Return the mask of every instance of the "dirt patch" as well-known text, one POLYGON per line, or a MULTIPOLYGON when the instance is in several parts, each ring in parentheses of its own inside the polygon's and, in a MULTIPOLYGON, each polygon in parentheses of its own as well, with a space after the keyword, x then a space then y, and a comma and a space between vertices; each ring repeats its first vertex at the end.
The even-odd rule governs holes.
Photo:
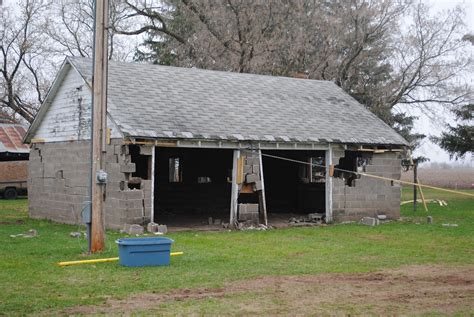
MULTIPOLYGON (((159 305, 170 304, 179 311, 179 307, 194 306, 199 307, 199 301, 211 298, 223 307, 235 307, 230 314, 245 315, 249 314, 270 315, 359 314, 394 315, 405 314, 416 315, 433 312, 448 314, 456 312, 466 313, 474 311, 474 266, 462 267, 428 266, 407 266, 397 269, 366 273, 350 274, 344 273, 295 276, 268 276, 242 281, 218 289, 182 289, 164 293, 147 293, 134 295, 123 300, 109 298, 104 306, 90 306, 74 307, 62 312, 66 314, 125 313, 155 310, 159 305)), ((184 312, 188 314, 193 310, 184 312)))

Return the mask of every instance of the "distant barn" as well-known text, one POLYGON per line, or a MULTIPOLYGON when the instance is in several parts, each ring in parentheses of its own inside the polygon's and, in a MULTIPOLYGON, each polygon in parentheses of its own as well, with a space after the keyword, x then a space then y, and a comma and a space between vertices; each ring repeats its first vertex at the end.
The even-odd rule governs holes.
MULTIPOLYGON (((401 136, 332 82, 171 67, 144 64, 111 62, 109 66, 107 171, 108 175, 105 198, 105 223, 108 228, 118 228, 125 223, 142 223, 152 220, 159 223, 176 224, 199 224, 211 217, 234 226, 244 222, 263 223, 291 215, 319 214, 327 221, 354 220, 383 213, 390 218, 399 218, 400 188, 396 183, 356 176, 349 172, 334 171, 333 166, 354 172, 361 171, 399 180, 401 154, 407 143, 401 136)), ((91 108, 91 61, 83 58, 67 58, 64 63, 49 93, 25 139, 31 146, 29 186, 31 216, 69 223, 79 223, 83 202, 88 200, 91 108)))

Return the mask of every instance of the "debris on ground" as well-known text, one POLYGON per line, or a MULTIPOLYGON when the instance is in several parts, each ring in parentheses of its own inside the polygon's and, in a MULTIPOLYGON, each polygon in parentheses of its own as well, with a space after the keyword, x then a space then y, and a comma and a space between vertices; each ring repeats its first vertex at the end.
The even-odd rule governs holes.
POLYGON ((147 226, 147 230, 150 234, 151 233, 158 235, 162 235, 167 233, 168 231, 167 226, 165 225, 161 225, 153 222, 149 222, 147 226))
POLYGON ((82 237, 82 233, 80 232, 70 232, 70 237, 74 238, 78 238, 82 237))
POLYGON ((36 237, 38 235, 37 230, 33 229, 31 229, 26 233, 22 233, 14 235, 10 235, 10 237, 14 238, 19 237, 29 238, 36 237))
POLYGON ((324 221, 324 214, 322 213, 310 213, 306 216, 296 217, 289 218, 289 225, 292 226, 302 227, 305 226, 315 226, 322 225, 324 221))
MULTIPOLYGON (((435 199, 426 199, 425 202, 428 203, 435 203, 440 205, 441 206, 446 206, 448 205, 446 201, 445 200, 435 199)), ((399 204, 402 205, 409 204, 414 202, 414 200, 406 200, 408 201, 403 201, 399 204)), ((417 203, 422 203, 423 201, 419 199, 418 198, 417 203)))
POLYGON ((441 225, 444 227, 458 227, 458 224, 454 224, 446 223, 441 225))
POLYGON ((378 220, 387 220, 387 216, 383 214, 378 214, 380 215, 377 215, 378 220))
POLYGON ((368 217, 363 217, 360 221, 359 223, 363 225, 372 226, 380 225, 379 224, 379 220, 378 218, 368 217))
POLYGON ((153 233, 158 232, 158 224, 153 222, 151 222, 147 224, 147 230, 149 233, 153 233))
POLYGON ((144 230, 143 226, 136 224, 124 224, 124 226, 122 230, 121 229, 121 233, 123 233, 131 235, 140 235, 144 234, 144 230))
POLYGON ((427 222, 428 224, 432 224, 433 222, 433 217, 431 216, 427 216, 427 222))
POLYGON ((256 225, 252 224, 245 223, 239 222, 238 225, 238 229, 241 230, 245 231, 249 230, 264 231, 265 231, 272 228, 263 224, 256 225))

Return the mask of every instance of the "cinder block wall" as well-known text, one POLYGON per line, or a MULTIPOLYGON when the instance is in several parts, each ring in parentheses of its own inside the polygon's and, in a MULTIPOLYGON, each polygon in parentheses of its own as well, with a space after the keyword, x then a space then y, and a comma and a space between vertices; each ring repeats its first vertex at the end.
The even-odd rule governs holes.
MULTIPOLYGON (((72 141, 37 144, 33 144, 31 150, 28 171, 29 210, 31 218, 42 218, 70 224, 81 224, 82 203, 89 200, 88 194, 90 163, 90 141, 72 141)), ((112 140, 111 144, 107 146, 107 157, 106 170, 108 174, 108 182, 106 186, 105 212, 104 219, 107 228, 118 229, 125 223, 142 223, 150 219, 151 195, 151 181, 143 181, 140 189, 129 190, 127 182, 135 170, 135 164, 131 162, 128 146, 123 144, 122 140, 112 140)))
MULTIPOLYGON (((375 216, 379 214, 385 214, 388 218, 397 219, 400 217, 400 203, 401 187, 396 183, 392 185, 390 181, 379 180, 362 176, 361 178, 355 180, 355 186, 351 187, 347 186, 344 179, 335 177, 333 179, 333 216, 336 221, 349 221, 358 220, 365 216, 375 216)), ((400 179, 401 175, 401 154, 397 152, 387 152, 373 155, 371 164, 366 166, 366 173, 396 179, 400 179)), ((344 156, 344 150, 335 150, 333 153, 333 162, 336 166, 340 158, 344 156)))

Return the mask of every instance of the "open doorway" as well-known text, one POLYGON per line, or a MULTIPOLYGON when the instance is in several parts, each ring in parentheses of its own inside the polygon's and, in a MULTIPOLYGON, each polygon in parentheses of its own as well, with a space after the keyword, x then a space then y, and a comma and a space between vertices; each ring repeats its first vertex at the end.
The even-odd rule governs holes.
POLYGON ((316 213, 325 216, 326 187, 325 158, 325 151, 275 151, 263 151, 263 153, 298 161, 305 162, 305 164, 270 157, 263 155, 263 166, 266 203, 270 223, 286 221, 294 217, 304 216, 311 213, 316 213))
POLYGON ((172 227, 195 228, 202 226, 214 226, 222 229, 222 223, 228 223, 230 211, 231 182, 233 150, 211 149, 165 148, 156 148, 155 173, 154 222, 162 223, 172 227))

